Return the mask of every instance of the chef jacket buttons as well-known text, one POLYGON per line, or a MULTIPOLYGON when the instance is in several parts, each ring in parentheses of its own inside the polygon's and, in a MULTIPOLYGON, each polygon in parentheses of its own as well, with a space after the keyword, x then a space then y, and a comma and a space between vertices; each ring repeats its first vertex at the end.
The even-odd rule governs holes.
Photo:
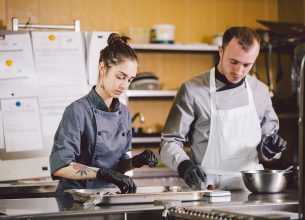
POLYGON ((100 135, 103 133, 100 131, 98 131, 97 134, 100 135))
POLYGON ((94 113, 98 113, 98 111, 96 110, 94 110, 94 113))
POLYGON ((120 112, 119 110, 119 114, 122 114, 121 110, 120 112))
POLYGON ((125 132, 124 133, 123 131, 122 136, 125 136, 125 132))

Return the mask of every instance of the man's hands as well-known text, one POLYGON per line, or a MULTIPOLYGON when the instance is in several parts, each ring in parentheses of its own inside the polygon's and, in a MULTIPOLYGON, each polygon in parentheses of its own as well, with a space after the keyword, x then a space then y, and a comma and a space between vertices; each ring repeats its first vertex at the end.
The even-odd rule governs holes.
POLYGON ((276 154, 286 150, 287 141, 286 141, 282 138, 276 134, 273 134, 269 136, 263 135, 260 144, 258 145, 259 149, 265 157, 269 159, 273 158, 276 154))
POLYGON ((192 186, 196 184, 199 184, 201 181, 204 182, 206 181, 206 175, 203 171, 200 165, 197 165, 193 163, 193 162, 189 160, 185 160, 180 163, 178 167, 178 172, 180 177, 183 178, 187 185, 191 187, 192 186))
POLYGON ((146 150, 139 154, 132 157, 132 167, 137 168, 139 168, 145 165, 147 165, 151 167, 155 167, 157 165, 158 161, 156 157, 152 151, 147 149, 146 150))
POLYGON ((131 177, 122 174, 122 173, 106 168, 100 168, 97 173, 96 177, 97 179, 108 183, 112 183, 114 184, 120 189, 121 193, 125 193, 123 194, 130 193, 135 193, 136 191, 136 186, 131 177))

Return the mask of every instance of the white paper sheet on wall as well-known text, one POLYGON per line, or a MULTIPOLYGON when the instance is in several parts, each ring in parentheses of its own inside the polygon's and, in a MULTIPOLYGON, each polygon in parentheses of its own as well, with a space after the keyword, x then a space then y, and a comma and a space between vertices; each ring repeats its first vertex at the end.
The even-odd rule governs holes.
POLYGON ((44 127, 43 128, 43 134, 45 135, 49 135, 54 136, 55 133, 63 114, 64 110, 67 106, 67 103, 71 103, 77 99, 77 97, 52 97, 48 98, 45 98, 40 100, 40 107, 41 115, 43 115, 43 124, 49 125, 44 127))
POLYGON ((31 42, 30 37, 28 33, 20 34, 7 34, 2 33, 0 39, 0 79, 4 79, 19 78, 26 77, 31 74, 32 74, 34 69, 34 65, 31 46, 31 42))
POLYGON ((38 95, 38 90, 37 81, 35 77, 31 76, 27 78, 12 79, 8 80, 0 80, 0 99, 5 98, 27 97, 39 96, 38 95))
POLYGON ((109 35, 113 32, 90 32, 86 34, 87 51, 86 66, 87 70, 89 79, 89 84, 94 86, 97 82, 98 76, 98 66, 99 62, 100 52, 103 49, 107 46, 107 42, 109 35))
POLYGON ((3 31, 0 31, 0 98, 22 97, 31 96, 37 96, 38 94, 37 83, 36 79, 34 63, 32 50, 31 41, 29 33, 25 32, 21 34, 14 34, 3 31))
POLYGON ((4 136, 3 121, 2 112, 0 109, 0 149, 4 149, 4 136))
POLYGON ((20 98, 18 99, 13 99, 1 100, 1 106, 3 117, 3 123, 5 144, 6 152, 37 150, 43 149, 42 137, 41 124, 39 113, 38 102, 38 98, 20 98))
POLYGON ((83 34, 79 32, 32 32, 32 42, 37 76, 39 85, 39 97, 75 96, 82 96, 88 92, 85 64, 85 56, 83 34))
POLYGON ((32 32, 32 43, 39 88, 39 96, 41 112, 41 116, 43 131, 43 141, 46 149, 51 149, 55 133, 65 108, 67 106, 73 101, 74 101, 88 93, 88 84, 85 65, 85 50, 83 33, 75 32, 32 32))

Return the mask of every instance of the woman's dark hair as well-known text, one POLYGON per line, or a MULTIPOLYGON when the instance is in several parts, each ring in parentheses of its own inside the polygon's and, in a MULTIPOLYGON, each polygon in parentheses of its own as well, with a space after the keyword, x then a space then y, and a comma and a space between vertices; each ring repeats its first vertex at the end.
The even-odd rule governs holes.
POLYGON ((225 48, 233 38, 236 38, 237 39, 239 44, 241 45, 243 49, 247 51, 254 43, 256 40, 258 44, 260 44, 260 40, 259 36, 255 31, 248 27, 244 26, 235 26, 237 27, 232 27, 226 30, 223 36, 223 39, 222 46, 224 50, 225 48))
POLYGON ((138 58, 134 50, 127 43, 130 38, 126 36, 121 36, 117 33, 111 33, 109 37, 107 42, 108 44, 105 48, 100 51, 100 55, 99 62, 103 62, 107 69, 111 68, 111 66, 118 64, 124 60, 127 59, 138 61, 138 58))

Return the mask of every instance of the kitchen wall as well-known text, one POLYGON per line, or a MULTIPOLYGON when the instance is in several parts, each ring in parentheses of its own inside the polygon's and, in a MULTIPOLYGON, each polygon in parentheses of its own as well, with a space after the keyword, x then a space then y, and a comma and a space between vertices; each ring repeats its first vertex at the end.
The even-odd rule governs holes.
MULTIPOLYGON (((72 24, 74 19, 80 19, 82 31, 117 31, 128 34, 128 27, 144 27, 149 28, 158 23, 169 23, 175 25, 176 29, 175 38, 176 42, 187 43, 205 42, 210 43, 214 35, 233 25, 247 25, 254 28, 262 28, 256 21, 257 19, 274 21, 278 20, 278 0, 272 0, 155 0, 54 0, 50 1, 46 0, 0 0, 0 26, 6 25, 9 30, 11 27, 11 17, 18 17, 21 23, 25 23, 29 21, 32 23, 59 24, 72 24)), ((183 81, 200 72, 208 69, 215 63, 214 56, 210 54, 160 53, 139 53, 140 61, 139 72, 146 71, 156 72, 164 86, 163 89, 177 89, 183 81)), ((133 113, 139 110, 144 111, 146 118, 146 125, 152 127, 162 126, 167 115, 172 100, 160 101, 155 100, 146 102, 140 101, 134 101, 130 102, 130 108, 133 113), (156 117, 156 106, 159 109, 156 117)), ((265 80, 263 65, 258 65, 262 80, 265 80)), ((260 58, 259 63, 263 62, 260 58)))
MULTIPOLYGON (((72 24, 74 19, 81 19, 81 31, 117 31, 127 34, 129 27, 142 27, 151 28, 154 24, 165 23, 173 24, 176 28, 175 41, 183 43, 196 43, 201 42, 211 43, 213 36, 218 33, 222 33, 225 29, 233 25, 245 25, 255 28, 262 28, 256 21, 257 19, 273 21, 278 20, 278 0, 110 0, 17 0, 0 0, 0 23, 6 24, 7 28, 11 29, 11 17, 17 17, 22 24, 27 22, 45 24, 72 24)), ((163 84, 163 89, 178 89, 181 83, 192 76, 202 71, 207 70, 215 63, 215 58, 212 54, 180 53, 138 53, 140 60, 139 72, 146 71, 151 71, 157 74, 163 84)), ((129 103, 132 113, 139 111, 143 111, 146 117, 146 122, 145 126, 155 129, 162 127, 170 107, 172 100, 165 100, 161 101, 155 100, 153 101, 132 101, 129 103)), ((258 65, 259 69, 263 68, 263 65, 258 65)), ((264 72, 261 79, 264 80, 264 72)))
MULTIPOLYGON (((235 25, 245 25, 255 28, 264 28, 255 21, 258 20, 297 22, 305 22, 305 0, 50 0, 0 0, 0 28, 11 29, 11 17, 17 17, 21 23, 56 24, 72 24, 74 19, 81 20, 81 31, 118 31, 124 34, 128 34, 128 27, 141 27, 150 28, 155 24, 168 23, 176 26, 175 41, 182 43, 211 43, 213 36, 224 31, 228 27, 235 25)), ((182 82, 199 72, 207 70, 216 63, 214 55, 203 53, 142 53, 138 53, 140 62, 139 72, 148 71, 155 72, 163 84, 163 89, 178 89, 182 82)), ((162 128, 173 99, 133 100, 128 103, 132 113, 139 111, 144 113, 146 120, 144 127, 158 130, 162 128)), ((284 98, 289 97, 290 77, 290 58, 283 60, 284 78, 276 87, 279 96, 284 98)), ((261 54, 258 59, 258 72, 261 80, 266 82, 266 73, 263 56, 261 54)), ((290 133, 296 127, 293 121, 292 129, 288 129, 290 133)), ((274 58, 274 74, 276 71, 276 62, 274 58)), ((140 126, 137 120, 134 126, 140 126)), ((298 140, 293 136, 289 140, 298 140)))
POLYGON ((5 5, 6 7, 6 1, 4 0, 0 0, 0 29, 5 29, 6 21, 6 10, 5 5))
POLYGON ((288 22, 292 22, 305 23, 305 0, 289 0, 291 1, 283 0, 278 0, 278 5, 279 21, 288 22))
POLYGON ((128 27, 132 26, 139 27, 150 27, 154 24, 161 23, 170 23, 176 25, 176 41, 184 43, 201 42, 203 38, 210 37, 214 34, 222 31, 226 28, 232 25, 248 25, 252 27, 259 27, 255 19, 270 20, 277 20, 277 0, 172 0, 75 0, 6 0, 7 7, 6 12, 6 22, 10 28, 10 17, 18 17, 21 22, 27 22, 30 17, 32 23, 47 23, 51 24, 70 23, 75 19, 80 19, 82 30, 88 31, 97 30, 111 30, 126 31, 128 27))

